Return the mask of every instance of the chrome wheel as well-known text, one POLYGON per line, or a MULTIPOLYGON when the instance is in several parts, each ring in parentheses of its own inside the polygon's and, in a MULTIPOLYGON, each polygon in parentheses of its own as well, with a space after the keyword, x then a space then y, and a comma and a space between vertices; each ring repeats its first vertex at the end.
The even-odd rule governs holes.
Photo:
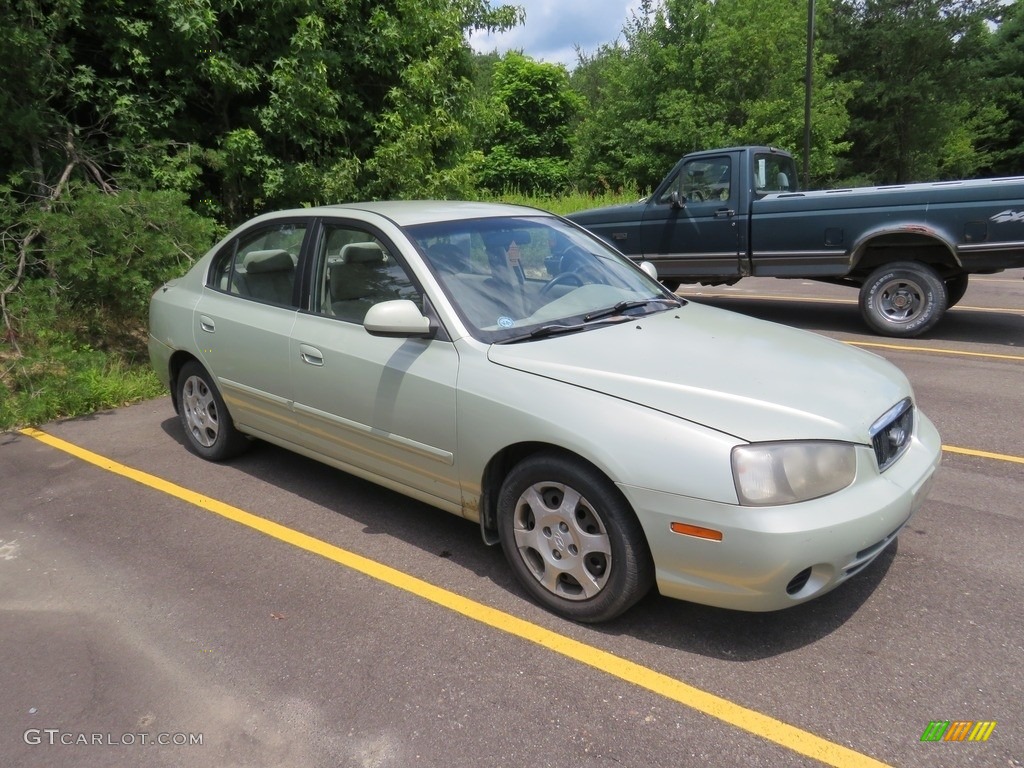
POLYGON ((654 583, 653 563, 641 525, 623 495, 603 473, 578 457, 552 451, 533 454, 516 464, 504 479, 497 502, 497 524, 502 549, 518 581, 536 601, 568 619, 585 622, 607 621, 618 616, 644 596, 654 583))
POLYGON ((540 584, 552 594, 571 600, 582 600, 594 597, 606 586, 612 563, 611 544, 603 523, 591 504, 574 489, 559 483, 536 483, 523 492, 516 505, 513 519, 515 542, 523 561, 540 584))
POLYGON ((185 379, 181 389, 182 399, 181 406, 186 428, 194 440, 200 445, 207 448, 212 447, 216 441, 220 430, 220 426, 217 405, 212 391, 200 376, 193 375, 185 379))
POLYGON ((893 279, 881 286, 878 291, 879 311, 889 320, 895 322, 909 322, 919 316, 925 305, 925 297, 920 287, 917 283, 902 279, 893 279))

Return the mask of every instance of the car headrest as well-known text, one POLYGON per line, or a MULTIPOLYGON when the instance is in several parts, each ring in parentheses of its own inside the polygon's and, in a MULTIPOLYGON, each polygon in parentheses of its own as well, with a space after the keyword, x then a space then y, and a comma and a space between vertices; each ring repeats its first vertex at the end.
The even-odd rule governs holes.
POLYGON ((363 242, 359 243, 352 243, 346 244, 341 250, 340 257, 341 263, 350 264, 360 263, 364 264, 373 263, 380 263, 384 261, 384 252, 380 245, 374 242, 363 242))
POLYGON ((250 251, 244 258, 243 265, 247 274, 253 274, 292 270, 295 266, 291 256, 286 250, 280 249, 250 251))

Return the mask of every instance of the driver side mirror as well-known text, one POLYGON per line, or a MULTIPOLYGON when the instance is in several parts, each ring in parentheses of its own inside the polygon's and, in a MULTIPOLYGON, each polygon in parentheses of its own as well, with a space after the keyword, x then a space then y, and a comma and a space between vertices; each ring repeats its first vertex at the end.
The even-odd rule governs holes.
POLYGON ((678 190, 673 190, 670 195, 670 204, 673 209, 681 209, 685 206, 686 198, 681 196, 678 190))
POLYGON ((648 261, 642 261, 639 265, 640 269, 654 280, 658 281, 658 273, 655 265, 648 261))

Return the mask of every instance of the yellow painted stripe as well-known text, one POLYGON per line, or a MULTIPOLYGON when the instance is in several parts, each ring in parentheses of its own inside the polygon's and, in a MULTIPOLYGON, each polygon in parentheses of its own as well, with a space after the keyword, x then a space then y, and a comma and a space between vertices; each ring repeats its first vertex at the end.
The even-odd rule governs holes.
POLYGON ((1013 463, 1024 464, 1024 457, 1003 454, 946 445, 942 445, 942 450, 946 452, 996 460, 1013 463))
MULTIPOLYGON (((676 293, 685 298, 698 299, 702 298, 721 299, 745 299, 771 301, 780 301, 853 305, 860 303, 855 299, 829 298, 789 295, 771 295, 734 292, 736 293, 708 292, 685 292, 683 288, 676 293)), ((997 313, 1024 314, 1024 309, 1019 308, 979 307, 958 304, 948 310, 949 312, 966 311, 997 313)))
POLYGON ((149 474, 129 467, 38 430, 28 428, 20 432, 110 472, 127 478, 339 564, 461 614, 473 620, 528 641, 719 720, 800 754, 837 768, 885 768, 885 764, 872 758, 643 666, 464 597, 382 564, 149 474))
POLYGON ((772 301, 787 301, 836 304, 858 304, 858 300, 854 299, 828 298, 800 296, 783 296, 740 293, 700 292, 690 293, 676 292, 681 296, 688 298, 743 299, 765 300, 772 301))
POLYGON ((956 356, 974 357, 1005 360, 1024 361, 1024 355, 1012 355, 997 353, 976 352, 938 348, 872 342, 852 341, 847 340, 843 343, 855 346, 886 349, 897 351, 923 352, 956 356))

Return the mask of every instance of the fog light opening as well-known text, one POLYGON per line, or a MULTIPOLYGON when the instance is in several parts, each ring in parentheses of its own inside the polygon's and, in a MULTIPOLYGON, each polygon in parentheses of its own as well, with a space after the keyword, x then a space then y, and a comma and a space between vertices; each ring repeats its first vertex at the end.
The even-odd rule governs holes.
POLYGON ((786 588, 786 593, 792 596, 800 592, 806 585, 810 578, 812 572, 812 568, 808 567, 797 574, 791 579, 786 588))

